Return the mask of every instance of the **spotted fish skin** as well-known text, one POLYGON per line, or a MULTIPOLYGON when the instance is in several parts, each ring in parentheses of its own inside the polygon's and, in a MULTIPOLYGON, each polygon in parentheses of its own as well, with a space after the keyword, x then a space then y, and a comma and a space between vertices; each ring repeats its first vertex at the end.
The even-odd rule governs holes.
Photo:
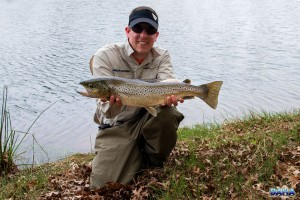
POLYGON ((169 96, 174 95, 178 98, 194 97, 194 96, 198 97, 208 104, 211 107, 215 109, 218 103, 218 98, 219 92, 223 82, 221 81, 217 81, 210 83, 197 86, 186 83, 163 82, 159 82, 151 83, 135 79, 128 79, 116 77, 101 77, 80 82, 80 83, 86 90, 86 92, 77 92, 81 94, 81 95, 93 98, 108 98, 112 95, 117 96, 120 98, 123 105, 142 107, 145 107, 149 112, 155 116, 156 114, 153 109, 153 106, 161 105, 166 103, 166 98, 169 96))

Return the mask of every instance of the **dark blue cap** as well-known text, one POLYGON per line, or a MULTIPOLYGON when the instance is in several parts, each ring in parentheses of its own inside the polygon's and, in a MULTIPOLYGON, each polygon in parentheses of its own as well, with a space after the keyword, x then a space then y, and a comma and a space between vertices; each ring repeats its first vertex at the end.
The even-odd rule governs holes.
POLYGON ((149 24, 155 28, 156 29, 158 29, 158 16, 157 14, 152 8, 144 6, 140 6, 132 10, 132 11, 129 17, 129 27, 132 27, 139 23, 140 23, 144 22, 149 24))

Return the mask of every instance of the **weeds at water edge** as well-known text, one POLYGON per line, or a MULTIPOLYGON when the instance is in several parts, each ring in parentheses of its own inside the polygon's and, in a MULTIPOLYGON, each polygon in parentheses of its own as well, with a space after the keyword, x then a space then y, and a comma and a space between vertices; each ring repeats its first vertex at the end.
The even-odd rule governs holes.
POLYGON ((7 106, 8 99, 7 98, 8 94, 8 90, 7 86, 4 86, 2 98, 2 105, 0 121, 0 177, 6 177, 10 174, 12 174, 18 171, 18 169, 16 164, 15 159, 23 153, 17 153, 20 148, 20 146, 24 140, 27 136, 31 136, 33 141, 32 165, 30 164, 33 168, 35 161, 35 157, 34 152, 35 144, 37 144, 44 153, 48 157, 47 153, 41 146, 33 135, 29 133, 32 127, 41 115, 54 104, 54 103, 47 108, 37 116, 37 117, 30 126, 26 132, 14 130, 12 126, 11 116, 9 110, 7 106))

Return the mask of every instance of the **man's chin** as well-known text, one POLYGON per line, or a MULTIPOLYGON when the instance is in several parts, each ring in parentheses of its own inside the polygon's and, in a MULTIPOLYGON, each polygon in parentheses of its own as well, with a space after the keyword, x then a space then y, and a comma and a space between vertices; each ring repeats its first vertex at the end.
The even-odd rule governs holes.
POLYGON ((147 53, 151 50, 148 48, 140 48, 136 51, 140 54, 149 54, 147 53))

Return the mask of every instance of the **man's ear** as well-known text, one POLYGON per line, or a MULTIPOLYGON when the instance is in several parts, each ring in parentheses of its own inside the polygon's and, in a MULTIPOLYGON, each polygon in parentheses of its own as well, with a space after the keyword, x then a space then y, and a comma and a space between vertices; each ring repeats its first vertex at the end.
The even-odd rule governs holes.
POLYGON ((155 35, 155 42, 156 42, 159 35, 159 32, 156 32, 155 35))
POLYGON ((131 30, 127 25, 125 28, 125 32, 128 39, 129 38, 129 34, 131 30))

